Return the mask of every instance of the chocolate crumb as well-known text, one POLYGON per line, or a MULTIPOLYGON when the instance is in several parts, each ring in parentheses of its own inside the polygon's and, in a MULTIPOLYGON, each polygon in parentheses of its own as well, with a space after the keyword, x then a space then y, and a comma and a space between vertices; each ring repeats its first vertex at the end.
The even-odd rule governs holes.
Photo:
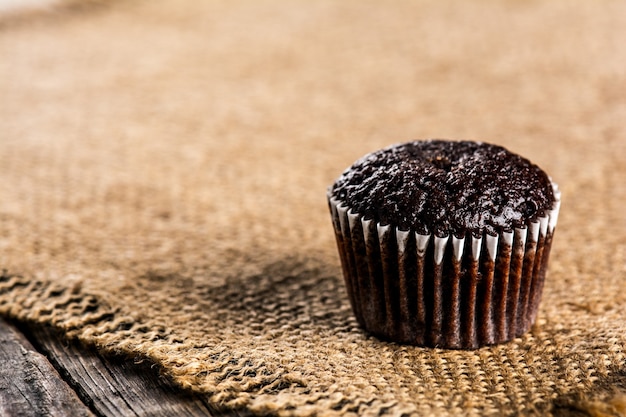
POLYGON ((555 200, 550 179, 541 169, 526 159, 499 146, 480 142, 464 141, 428 140, 410 142, 389 147, 367 155, 355 163, 338 178, 331 190, 332 195, 350 207, 352 211, 382 224, 391 224, 402 230, 412 230, 422 234, 434 234, 438 236, 454 235, 460 238, 468 232, 478 237, 485 232, 494 235, 520 227, 546 214, 553 207, 555 200))

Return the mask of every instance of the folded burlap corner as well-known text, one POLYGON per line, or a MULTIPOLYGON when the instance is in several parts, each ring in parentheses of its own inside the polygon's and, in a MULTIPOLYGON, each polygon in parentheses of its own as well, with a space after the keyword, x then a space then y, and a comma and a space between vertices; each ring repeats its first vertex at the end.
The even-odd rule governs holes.
POLYGON ((288 2, 273 0, 261 3, 155 2, 119 3, 93 11, 66 12, 0 24, 0 67, 0 193, 0 314, 49 324, 104 350, 140 355, 156 362, 176 383, 204 394, 214 403, 282 415, 507 415, 556 414, 574 411, 623 415, 626 279, 624 232, 626 120, 626 54, 619 41, 626 35, 626 11, 620 3, 512 2, 485 5, 444 2, 399 2, 392 7, 373 2, 288 2), (541 165, 563 189, 563 204, 538 321, 530 332, 510 343, 471 351, 453 351, 396 345, 368 336, 357 326, 345 293, 325 196, 326 188, 356 157, 394 142, 431 137, 478 139, 501 144, 541 165))

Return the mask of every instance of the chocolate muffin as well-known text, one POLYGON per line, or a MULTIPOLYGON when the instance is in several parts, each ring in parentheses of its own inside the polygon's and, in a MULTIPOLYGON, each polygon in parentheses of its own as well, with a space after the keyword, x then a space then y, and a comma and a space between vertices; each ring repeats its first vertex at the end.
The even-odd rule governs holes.
POLYGON ((525 333, 535 321, 541 295, 560 203, 558 188, 538 166, 502 147, 486 143, 465 141, 425 140, 395 145, 367 155, 346 170, 329 189, 328 198, 344 276, 353 310, 360 325, 374 335, 395 342, 445 348, 472 348, 506 341, 525 333))

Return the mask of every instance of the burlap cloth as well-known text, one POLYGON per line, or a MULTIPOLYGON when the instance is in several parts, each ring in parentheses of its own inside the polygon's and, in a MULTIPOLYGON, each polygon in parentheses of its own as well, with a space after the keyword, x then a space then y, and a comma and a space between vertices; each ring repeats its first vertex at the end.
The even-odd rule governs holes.
POLYGON ((604 415, 626 414, 626 402, 619 392, 626 386, 626 214, 626 3, 621 1, 356 1, 162 1, 94 3, 87 10, 59 9, 29 17, 5 18, 0 25, 0 268, 0 313, 13 318, 48 323, 100 349, 150 358, 179 384, 205 394, 213 403, 284 415, 386 414, 457 415, 555 414, 575 410, 604 415), (563 189, 563 203, 539 320, 530 333, 507 344, 470 351, 451 351, 394 345, 369 337, 358 328, 346 298, 325 196, 326 187, 359 156, 395 142, 430 137, 486 140, 519 152, 544 168, 563 189))

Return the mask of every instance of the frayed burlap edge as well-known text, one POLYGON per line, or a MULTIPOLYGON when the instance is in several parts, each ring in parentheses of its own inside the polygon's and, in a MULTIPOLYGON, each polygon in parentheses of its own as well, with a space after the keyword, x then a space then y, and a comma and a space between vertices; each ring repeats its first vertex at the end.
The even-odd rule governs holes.
POLYGON ((233 369, 241 364, 241 368, 266 369, 265 374, 245 385, 231 384, 231 389, 206 383, 206 371, 200 369, 197 363, 187 361, 175 346, 185 349, 185 341, 175 336, 163 326, 148 325, 112 307, 105 301, 106 295, 85 294, 79 281, 68 287, 3 271, 0 275, 0 314, 12 320, 53 327, 69 339, 78 341, 106 355, 116 355, 150 361, 158 366, 160 373, 182 388, 207 396, 208 401, 218 408, 246 408, 259 415, 329 415, 344 415, 351 410, 357 411, 367 409, 367 415, 385 415, 392 411, 403 415, 411 410, 393 401, 385 401, 372 397, 365 400, 355 397, 346 398, 337 393, 311 395, 311 391, 297 374, 266 364, 253 364, 250 358, 237 358, 230 354, 214 355, 212 367, 218 375, 217 379, 226 381, 233 369))
MULTIPOLYGON (((393 400, 361 395, 345 396, 334 390, 313 395, 310 388, 297 374, 269 364, 255 364, 252 358, 236 358, 226 352, 214 355, 212 367, 223 381, 227 382, 234 369, 266 369, 266 374, 246 385, 231 383, 231 389, 207 383, 206 372, 199 364, 187 361, 181 351, 188 348, 183 341, 163 326, 148 325, 109 306, 104 296, 85 293, 79 283, 66 287, 5 272, 0 275, 0 314, 14 320, 52 326, 69 338, 94 347, 104 354, 120 355, 150 361, 158 366, 162 374, 183 388, 205 395, 210 403, 218 407, 246 408, 260 415, 360 415, 364 412, 368 415, 417 415, 412 407, 393 400)), ((626 416, 626 375, 618 369, 588 391, 574 391, 538 404, 530 404, 523 410, 509 410, 508 415, 538 415, 559 416, 574 415, 598 417, 626 416)), ((480 414, 479 409, 466 409, 468 415, 480 414)))

